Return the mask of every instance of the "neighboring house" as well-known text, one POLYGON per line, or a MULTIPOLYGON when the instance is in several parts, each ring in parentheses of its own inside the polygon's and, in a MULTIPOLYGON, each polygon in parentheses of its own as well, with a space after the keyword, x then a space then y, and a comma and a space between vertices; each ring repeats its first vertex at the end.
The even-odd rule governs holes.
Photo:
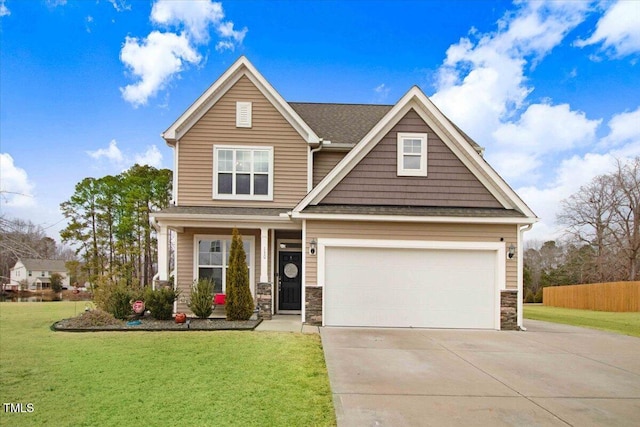
POLYGON ((232 228, 237 226, 243 236, 250 274, 250 287, 264 319, 275 313, 301 313, 303 323, 337 326, 414 327, 512 329, 522 324, 522 235, 538 218, 482 157, 482 148, 449 121, 417 86, 412 88, 394 105, 357 105, 286 102, 244 56, 239 59, 164 132, 163 137, 174 150, 174 195, 172 206, 152 215, 159 239, 159 280, 167 281, 170 269, 183 297, 175 309, 188 312, 187 301, 193 281, 207 276, 214 279, 217 292, 225 292, 225 278, 232 228), (168 239, 169 229, 176 233, 175 265, 169 266, 168 239))
POLYGON ((61 275, 63 279, 63 288, 69 288, 69 280, 64 260, 56 260, 34 259, 22 258, 17 261, 15 265, 10 271, 11 284, 11 289, 18 290, 16 287, 20 287, 25 282, 27 287, 22 290, 39 290, 51 288, 51 274, 56 273, 61 275))

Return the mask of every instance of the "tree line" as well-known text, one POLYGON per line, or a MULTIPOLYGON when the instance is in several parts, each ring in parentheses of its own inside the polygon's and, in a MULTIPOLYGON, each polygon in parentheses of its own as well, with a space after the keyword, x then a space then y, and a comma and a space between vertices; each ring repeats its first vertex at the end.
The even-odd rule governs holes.
POLYGON ((99 278, 108 278, 116 280, 123 280, 130 285, 135 283, 150 284, 154 274, 154 267, 157 261, 157 241, 155 231, 149 222, 151 212, 168 206, 171 194, 172 172, 167 169, 158 169, 145 165, 136 165, 116 176, 109 175, 99 178, 85 178, 75 186, 75 190, 71 198, 61 204, 61 209, 69 224, 61 233, 61 239, 77 248, 76 254, 81 258, 83 268, 92 284, 99 278))
POLYGON ((640 156, 625 162, 618 160, 614 172, 597 176, 572 195, 561 202, 561 208, 557 218, 559 224, 565 226, 561 240, 541 243, 530 242, 524 253, 524 275, 525 299, 541 299, 542 288, 546 286, 633 280, 638 280, 640 264, 640 156))

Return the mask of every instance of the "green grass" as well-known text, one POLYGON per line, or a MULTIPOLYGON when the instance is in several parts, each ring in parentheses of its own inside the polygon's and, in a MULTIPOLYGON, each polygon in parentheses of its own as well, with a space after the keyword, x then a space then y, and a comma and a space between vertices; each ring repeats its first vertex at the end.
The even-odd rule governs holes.
POLYGON ((640 337, 640 312, 623 312, 625 313, 596 311, 563 308, 538 305, 525 305, 523 314, 524 318, 529 319, 546 321, 609 331, 632 336, 640 337))
POLYGON ((199 426, 221 425, 320 426, 336 424, 328 378, 319 336, 287 333, 219 331, 213 332, 113 332, 78 333, 54 332, 48 328, 55 321, 72 316, 85 308, 82 302, 55 302, 51 303, 0 303, 0 403, 33 403, 33 413, 8 413, 0 406, 0 426, 25 426, 44 425, 67 426, 112 426, 133 425, 156 426, 180 425, 199 426))

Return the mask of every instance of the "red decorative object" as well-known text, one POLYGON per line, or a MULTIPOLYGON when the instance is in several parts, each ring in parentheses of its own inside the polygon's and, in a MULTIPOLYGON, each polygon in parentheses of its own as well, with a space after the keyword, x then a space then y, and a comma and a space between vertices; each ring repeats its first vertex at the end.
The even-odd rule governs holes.
POLYGON ((133 312, 139 315, 144 313, 145 309, 145 305, 143 301, 139 300, 137 300, 132 304, 133 312))
POLYGON ((186 314, 184 313, 176 313, 175 318, 175 322, 179 324, 184 323, 186 322, 187 318, 186 314))
POLYGON ((224 294, 218 293, 214 295, 214 304, 217 305, 224 305, 226 301, 226 295, 224 294))

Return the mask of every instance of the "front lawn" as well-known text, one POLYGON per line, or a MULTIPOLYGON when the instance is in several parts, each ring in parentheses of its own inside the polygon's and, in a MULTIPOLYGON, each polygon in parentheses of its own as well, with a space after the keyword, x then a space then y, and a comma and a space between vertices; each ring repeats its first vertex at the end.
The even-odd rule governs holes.
POLYGON ((103 332, 81 333, 52 332, 48 327, 54 322, 84 310, 83 302, 52 302, 48 303, 0 303, 0 402, 5 403, 23 403, 23 413, 7 412, 4 405, 0 412, 0 425, 112 426, 131 425, 157 426, 178 425, 206 426, 215 425, 326 426, 336 423, 326 368, 319 336, 287 333, 221 331, 217 332, 103 332), (33 411, 28 411, 28 403, 32 403, 33 411))
POLYGON ((525 303, 523 316, 527 319, 540 320, 604 330, 633 336, 640 337, 640 312, 609 312, 585 310, 563 308, 538 305, 526 305, 525 303))

